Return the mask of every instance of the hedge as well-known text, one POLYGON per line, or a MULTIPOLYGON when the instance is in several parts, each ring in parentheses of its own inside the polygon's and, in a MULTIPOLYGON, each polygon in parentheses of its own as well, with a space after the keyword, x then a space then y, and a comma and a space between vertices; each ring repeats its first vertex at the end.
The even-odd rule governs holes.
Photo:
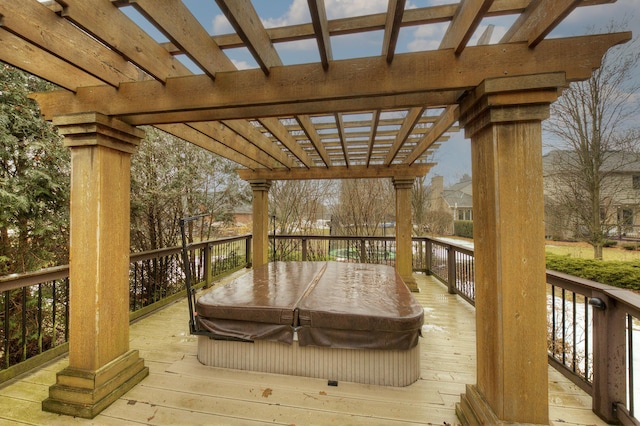
POLYGON ((570 257, 565 255, 559 255, 550 253, 546 253, 546 265, 547 269, 569 274, 601 283, 632 290, 640 290, 640 261, 608 261, 570 257))
POLYGON ((454 235, 456 236, 468 238, 473 238, 473 221, 457 220, 454 223, 454 235))

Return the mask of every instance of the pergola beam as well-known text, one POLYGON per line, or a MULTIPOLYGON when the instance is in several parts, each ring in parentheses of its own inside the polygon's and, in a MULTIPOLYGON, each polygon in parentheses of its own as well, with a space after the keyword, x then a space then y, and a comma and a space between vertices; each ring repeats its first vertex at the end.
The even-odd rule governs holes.
POLYGON ((281 169, 268 171, 259 169, 253 170, 249 170, 241 169, 237 171, 241 179, 246 180, 257 180, 261 179, 278 180, 299 180, 332 179, 376 178, 391 178, 401 176, 424 177, 435 164, 433 163, 421 163, 410 165, 398 165, 384 166, 380 165, 374 166, 353 166, 349 167, 341 166, 335 166, 328 168, 314 168, 310 170, 303 168, 296 168, 289 170, 281 169))
POLYGON ((245 120, 224 120, 222 123, 254 145, 259 149, 275 159, 288 169, 294 167, 292 160, 279 148, 270 140, 265 136, 251 123, 245 120))
POLYGON ((267 131, 268 131, 277 139, 304 165, 308 168, 312 167, 314 165, 313 161, 309 156, 299 145, 283 124, 276 118, 270 117, 266 117, 258 120, 267 131))
POLYGON ((322 65, 326 71, 329 67, 329 62, 333 60, 330 38, 324 0, 308 0, 308 4, 316 40, 317 40, 318 48, 322 65))
POLYGON ((215 73, 219 71, 231 71, 236 69, 233 63, 222 51, 185 5, 182 1, 164 0, 111 0, 120 4, 129 4, 133 6, 152 23, 211 78, 215 78, 215 73))
POLYGON ((387 62, 391 63, 395 54, 395 50, 400 29, 402 22, 406 0, 389 0, 385 24, 382 49, 382 56, 386 57, 387 62))
POLYGON ((215 140, 219 141, 230 149, 250 158, 268 169, 282 167, 278 161, 253 144, 248 141, 243 137, 219 121, 214 122, 197 122, 189 123, 189 126, 210 137, 215 140))
POLYGON ((340 142, 342 149, 345 164, 348 168, 350 164, 346 138, 344 132, 344 125, 341 113, 335 113, 334 115, 337 132, 337 136, 340 142))
POLYGON ((369 166, 371 159, 378 131, 377 129, 380 122, 380 110, 374 110, 372 114, 372 118, 371 122, 369 139, 367 156, 366 161, 366 165, 369 166))
POLYGON ((267 78, 259 69, 219 73, 214 83, 208 76, 191 76, 171 78, 164 84, 154 81, 123 83, 118 90, 108 86, 80 88, 75 95, 65 92, 38 93, 34 95, 47 117, 64 113, 99 111, 104 114, 118 116, 128 123, 127 116, 138 115, 141 120, 135 124, 143 124, 144 115, 183 112, 182 121, 198 121, 198 113, 204 110, 224 111, 228 118, 251 118, 280 115, 292 115, 304 109, 299 107, 308 104, 310 110, 326 113, 346 110, 337 108, 336 102, 344 101, 356 110, 370 109, 371 100, 396 96, 409 104, 429 106, 425 102, 411 99, 412 95, 427 97, 449 96, 441 105, 456 103, 457 99, 449 100, 461 91, 476 87, 484 79, 503 76, 527 75, 533 71, 537 73, 564 72, 569 81, 589 78, 593 69, 598 67, 602 56, 608 48, 631 39, 631 32, 544 40, 533 51, 524 43, 515 43, 469 47, 459 56, 453 55, 451 50, 419 52, 397 55, 390 66, 383 57, 360 58, 334 62, 328 71, 324 71, 320 64, 305 64, 274 68, 267 78), (487 57, 501 58, 503 60, 487 61, 487 57))
POLYGON ((313 146, 321 158, 324 163, 327 167, 331 166, 331 161, 323 145, 320 137, 316 130, 310 117, 306 115, 298 115, 296 118, 300 126, 307 136, 310 142, 313 146))
POLYGON ((104 84, 104 82, 61 59, 45 51, 17 36, 0 28, 0 42, 3 48, 3 54, 2 58, 4 62, 15 66, 23 70, 32 74, 40 74, 40 77, 59 86, 74 92, 78 86, 92 86, 104 84), (24 61, 24 54, 28 54, 30 61, 24 61))
MULTIPOLYGON (((162 47, 114 5, 108 0, 64 0, 62 16, 80 27, 117 52, 121 54, 160 82, 165 82, 167 78, 182 75, 189 73, 185 66, 172 56, 162 47)), ((76 52, 75 57, 81 56, 76 52)))
POLYGON ((384 163, 387 166, 391 164, 397 155, 399 150, 403 145, 416 124, 420 119, 425 109, 421 107, 414 107, 409 110, 401 127, 397 134, 392 146, 389 150, 384 163))
POLYGON ((258 63, 264 74, 268 75, 272 67, 282 65, 280 58, 272 43, 272 42, 250 0, 216 0, 218 5, 225 15, 255 59, 258 63))
MULTIPOLYGON (((94 39, 86 36, 82 30, 67 20, 63 19, 44 5, 31 1, 26 2, 0 1, 1 27, 10 32, 58 58, 112 86, 116 87, 123 81, 132 81, 140 79, 142 72, 117 53, 94 39)), ((42 70, 49 71, 47 63, 38 63, 39 70, 33 69, 35 75, 41 74, 42 70)), ((13 65, 23 69, 22 63, 26 62, 24 58, 20 61, 16 60, 13 65)), ((77 81, 76 87, 81 85, 81 81, 77 81)), ((8 60, 3 52, 3 60, 8 60)))
POLYGON ((186 140, 208 151, 226 158, 250 169, 255 169, 265 167, 248 156, 234 150, 194 128, 186 125, 178 124, 166 124, 164 125, 156 125, 157 128, 176 137, 186 140))
MULTIPOLYGON (((384 30, 387 17, 386 13, 379 13, 370 15, 336 19, 328 21, 328 31, 330 36, 338 36, 363 32, 384 30)), ((400 27, 435 24, 452 21, 457 9, 456 3, 404 10, 400 27)), ((266 30, 272 43, 306 40, 317 37, 312 23, 284 27, 268 28, 266 30)), ((494 0, 485 17, 494 17, 520 13, 526 9, 532 0, 494 0)), ((217 45, 224 49, 244 47, 242 39, 236 34, 225 34, 212 36, 217 45)), ((587 6, 610 3, 616 0, 584 0, 577 6, 587 6)), ((163 46, 172 54, 182 53, 173 43, 164 43, 163 46)))
POLYGON ((463 0, 459 5, 457 10, 440 44, 440 49, 453 49, 457 56, 462 52, 494 0, 463 0))
POLYGON ((406 158, 403 163, 409 165, 413 163, 431 147, 437 141, 441 138, 446 131, 450 129, 453 124, 458 120, 459 114, 459 109, 458 105, 451 105, 446 108, 422 139, 416 146, 412 152, 406 158))
POLYGON ((531 48, 537 46, 564 18, 584 1, 582 0, 533 0, 527 8, 524 13, 522 13, 503 37, 501 42, 515 42, 526 41, 531 48))

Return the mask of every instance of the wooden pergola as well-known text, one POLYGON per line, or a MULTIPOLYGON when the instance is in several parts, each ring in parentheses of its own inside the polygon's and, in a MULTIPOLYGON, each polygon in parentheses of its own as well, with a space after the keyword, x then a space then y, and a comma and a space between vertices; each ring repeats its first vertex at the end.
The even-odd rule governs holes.
POLYGON ((470 422, 494 418, 502 422, 548 424, 546 313, 541 146, 541 121, 548 117, 550 105, 569 82, 588 79, 608 48, 631 39, 630 32, 551 39, 546 36, 577 7, 607 3, 611 0, 463 0, 459 3, 405 10, 405 0, 389 0, 387 13, 328 20, 323 0, 308 0, 311 23, 266 29, 250 0, 215 0, 235 31, 230 34, 211 36, 181 0, 60 0, 40 3, 36 0, 0 0, 0 60, 57 84, 62 90, 34 94, 44 116, 58 126, 72 157, 70 277, 71 283, 70 367, 60 372, 43 409, 91 418, 145 377, 148 371, 135 349, 129 349, 128 302, 130 157, 145 135, 137 126, 151 125, 238 163, 240 176, 251 183, 254 195, 254 266, 267 262, 267 195, 272 180, 297 179, 392 178, 396 189, 397 269, 411 288, 414 284, 411 272, 411 190, 414 180, 429 172, 428 154, 447 138, 447 132, 463 128, 472 145, 477 297, 477 381, 462 395, 459 416, 470 422), (333 60, 331 37, 375 31, 384 33, 379 55, 333 60), (395 53, 401 28, 447 22, 447 29, 437 50, 395 53), (274 44, 314 39, 320 62, 284 66, 274 44), (485 18, 515 14, 516 20, 497 44, 485 34, 475 46, 467 45, 485 18), (171 41, 159 44, 122 11, 132 6, 171 41), (260 68, 238 71, 224 50, 246 46, 260 68), (186 55, 197 67, 196 73, 175 56, 186 55))

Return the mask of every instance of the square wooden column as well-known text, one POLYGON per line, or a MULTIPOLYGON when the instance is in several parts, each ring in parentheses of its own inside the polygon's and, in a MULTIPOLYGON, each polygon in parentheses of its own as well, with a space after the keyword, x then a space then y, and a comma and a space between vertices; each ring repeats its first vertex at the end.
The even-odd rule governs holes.
POLYGON ((552 74, 528 77, 504 78, 486 81, 462 101, 460 122, 471 141, 472 154, 476 300, 477 353, 477 385, 468 385, 456 412, 464 424, 548 424, 548 381, 545 258, 543 213, 544 209, 543 190, 541 121, 548 117, 550 103, 557 99, 557 88, 566 84, 563 75, 552 74))
POLYGON ((396 254, 395 259, 396 265, 396 269, 410 290, 414 292, 420 291, 413 275, 412 264, 412 221, 411 194, 415 177, 394 177, 392 180, 395 188, 396 198, 396 254))
POLYGON ((252 208, 253 232, 252 244, 253 242, 253 266, 254 268, 268 263, 268 223, 269 219, 268 208, 268 194, 271 184, 271 180, 262 179, 257 180, 249 180, 253 193, 252 208))
POLYGON ((56 384, 50 387, 49 396, 42 404, 43 410, 91 419, 149 374, 136 350, 129 350, 129 322, 130 184, 130 158, 144 135, 142 131, 112 118, 93 113, 57 117, 53 122, 65 138, 64 142, 71 150, 70 265, 69 366, 57 374, 56 384))

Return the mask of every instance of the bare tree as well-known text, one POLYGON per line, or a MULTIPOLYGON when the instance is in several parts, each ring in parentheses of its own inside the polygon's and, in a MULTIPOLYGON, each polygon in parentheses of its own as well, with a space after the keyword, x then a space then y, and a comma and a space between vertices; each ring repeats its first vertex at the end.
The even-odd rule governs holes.
MULTIPOLYGON (((545 123, 545 129, 558 138, 561 153, 555 153, 553 161, 547 160, 545 182, 547 189, 548 211, 555 211, 557 217, 565 217, 565 222, 570 222, 576 236, 592 245, 595 259, 602 259, 602 249, 616 212, 616 196, 624 183, 621 174, 630 163, 637 160, 633 153, 637 151, 639 129, 635 121, 640 108, 638 97, 639 82, 636 76, 640 55, 637 41, 610 50, 603 59, 602 66, 594 72, 591 78, 583 82, 571 83, 551 109, 551 118, 545 123)), ((609 29, 613 31, 616 25, 611 25, 609 29)))
POLYGON ((341 181, 338 199, 338 203, 332 208, 332 223, 337 233, 345 235, 372 236, 377 234, 382 224, 395 217, 395 194, 391 181, 387 179, 351 179, 341 181))
POLYGON ((199 229, 189 228, 189 240, 203 240, 217 236, 214 223, 228 222, 232 220, 232 211, 235 206, 250 199, 247 187, 240 182, 231 162, 154 128, 147 128, 145 138, 138 151, 132 158, 131 195, 131 244, 133 250, 149 250, 180 244, 178 220, 182 217, 205 214, 209 217, 199 229))
POLYGON ((281 234, 293 234, 298 233, 309 234, 314 232, 318 225, 318 220, 326 218, 326 206, 334 185, 333 181, 311 180, 303 180, 301 181, 274 181, 269 192, 270 200, 270 214, 275 220, 277 232, 281 234))
POLYGON ((413 233, 416 235, 422 235, 428 231, 429 227, 428 228, 429 201, 431 189, 429 185, 425 181, 425 177, 417 178, 412 189, 412 198, 411 198, 413 217, 413 233))

